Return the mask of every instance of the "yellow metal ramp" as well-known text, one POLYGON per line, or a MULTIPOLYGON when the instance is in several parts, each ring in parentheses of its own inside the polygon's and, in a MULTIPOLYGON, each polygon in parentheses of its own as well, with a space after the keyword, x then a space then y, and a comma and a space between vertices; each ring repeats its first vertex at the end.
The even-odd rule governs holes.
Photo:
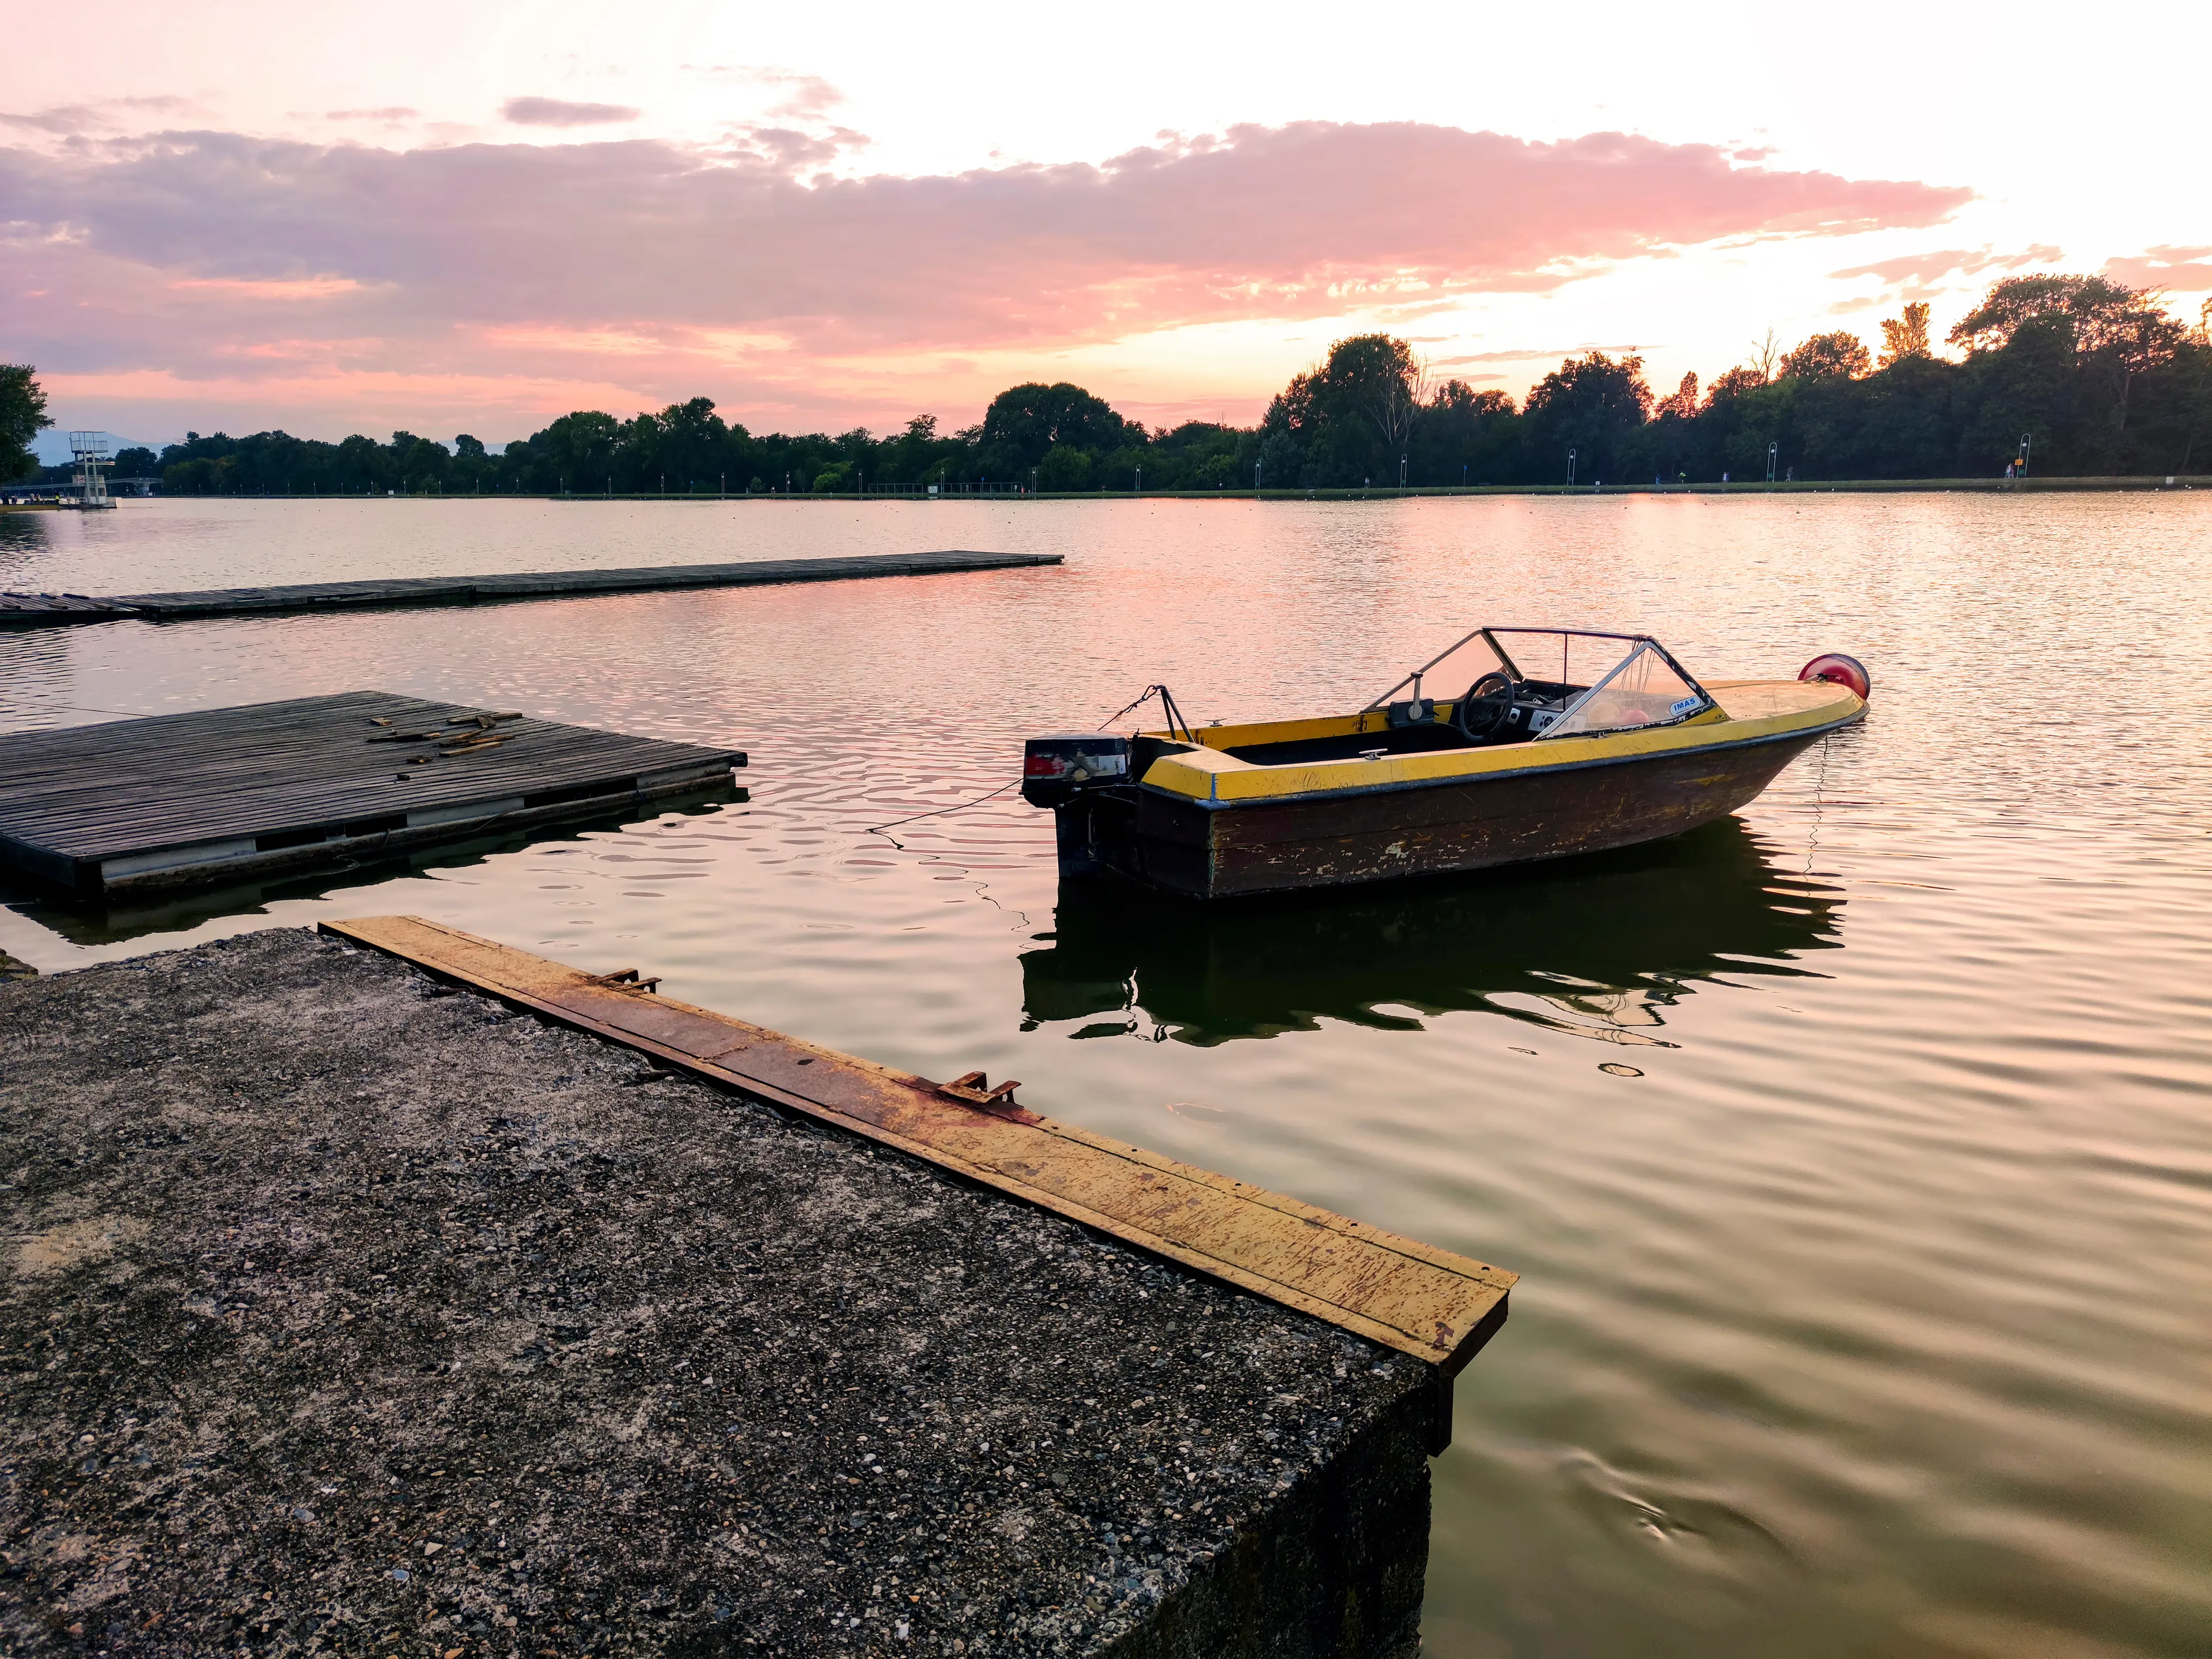
POLYGON ((941 1085, 661 996, 634 974, 597 975, 418 918, 394 915, 325 923, 323 931, 410 962, 440 976, 623 1045, 743 1093, 840 1127, 1430 1363, 1449 1376, 1462 1367, 1503 1323, 1516 1273, 1376 1229, 1272 1192, 1046 1118, 993 1095, 975 1076, 941 1085))

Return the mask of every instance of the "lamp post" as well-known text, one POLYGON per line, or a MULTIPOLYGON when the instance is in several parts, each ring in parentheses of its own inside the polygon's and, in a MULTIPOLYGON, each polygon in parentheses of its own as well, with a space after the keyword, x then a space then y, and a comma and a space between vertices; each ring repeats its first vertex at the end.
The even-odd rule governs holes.
POLYGON ((2018 476, 2024 478, 2027 474, 2031 445, 2031 434, 2024 433, 2021 441, 2018 465, 2018 476))
POLYGON ((1407 476, 1407 456, 1401 453, 1400 486, 1401 489, 1406 487, 1407 476))
POLYGON ((1571 447, 1568 452, 1567 465, 1567 484, 1571 488, 1574 485, 1577 462, 1577 450, 1574 447, 1571 447))
POLYGON ((1771 441, 1767 451, 1766 471, 1766 483, 1771 487, 1776 480, 1776 472, 1778 442, 1771 441))
POLYGON ((1256 498, 1261 489, 1261 463, 1255 459, 1255 483, 1254 486, 1256 498))
POLYGON ((1141 465, 1134 468, 1134 484, 1133 489, 1133 494, 1141 494, 1141 465))

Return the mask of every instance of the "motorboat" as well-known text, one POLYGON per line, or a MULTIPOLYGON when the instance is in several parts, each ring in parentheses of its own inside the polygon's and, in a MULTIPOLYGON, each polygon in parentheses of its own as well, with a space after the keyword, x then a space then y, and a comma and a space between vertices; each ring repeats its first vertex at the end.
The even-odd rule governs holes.
POLYGON ((1863 665, 1842 653, 1814 657, 1794 679, 1698 681, 1651 635, 1584 629, 1485 626, 1465 635, 1356 712, 1193 728, 1164 685, 1147 688, 1167 720, 1164 729, 1060 734, 1028 740, 1021 787, 1025 799, 1054 812, 1062 875, 1117 874, 1171 893, 1216 899, 1474 870, 1605 851, 1676 835, 1729 815, 1758 796, 1789 762, 1822 738, 1863 718, 1871 684, 1863 665), (1444 698, 1430 695, 1437 685, 1466 688, 1444 698))

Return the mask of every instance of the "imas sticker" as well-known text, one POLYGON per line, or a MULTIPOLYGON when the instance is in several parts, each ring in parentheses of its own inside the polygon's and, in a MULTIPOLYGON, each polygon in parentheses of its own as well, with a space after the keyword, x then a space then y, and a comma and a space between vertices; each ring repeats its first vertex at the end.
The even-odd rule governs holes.
POLYGON ((1675 702, 1670 708, 1670 716, 1680 716, 1697 709, 1700 706, 1701 699, 1693 696, 1675 702))

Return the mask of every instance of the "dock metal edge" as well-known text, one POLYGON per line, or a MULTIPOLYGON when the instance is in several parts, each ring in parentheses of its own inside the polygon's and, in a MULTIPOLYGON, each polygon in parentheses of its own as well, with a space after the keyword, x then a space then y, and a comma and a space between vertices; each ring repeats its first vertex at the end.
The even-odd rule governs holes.
MULTIPOLYGON (((1504 1324, 1516 1273, 1419 1243, 1231 1178, 1048 1119, 1014 1104, 978 1105, 945 1092, 948 1086, 659 995, 633 976, 596 975, 417 917, 388 916, 323 921, 320 930, 769 1103, 861 1135, 1426 1362, 1448 1382, 1504 1324)), ((1449 1439, 1449 1389, 1439 1389, 1442 1423, 1435 1449, 1449 1439)))

